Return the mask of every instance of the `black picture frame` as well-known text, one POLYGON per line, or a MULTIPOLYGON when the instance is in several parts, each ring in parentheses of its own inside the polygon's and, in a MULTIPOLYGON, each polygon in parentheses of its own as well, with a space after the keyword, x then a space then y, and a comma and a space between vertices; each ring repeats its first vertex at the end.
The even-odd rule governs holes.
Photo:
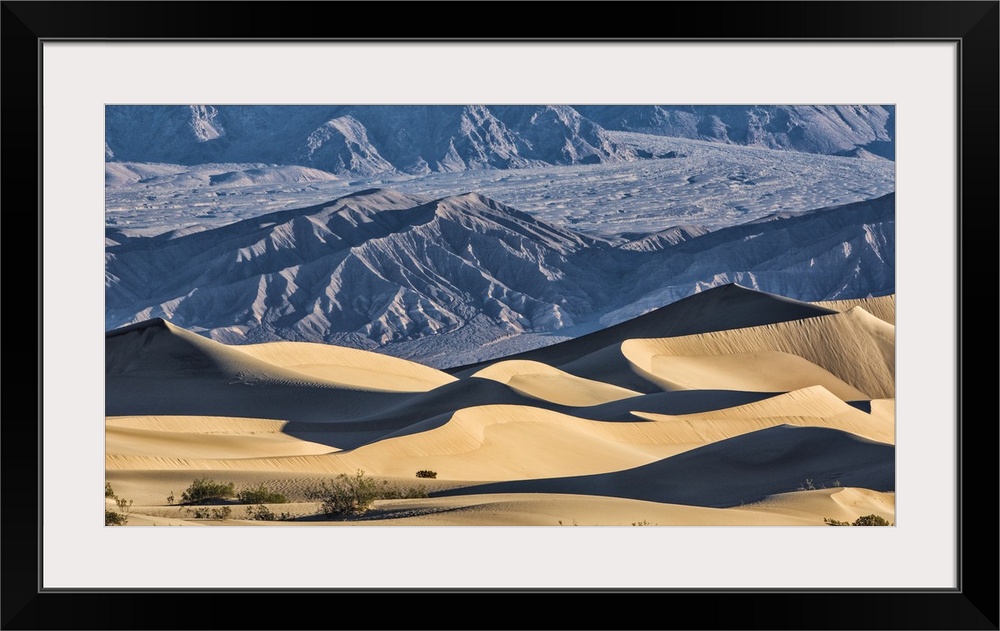
MULTIPOLYGON (((1000 2, 782 2, 760 3, 678 2, 638 5, 567 4, 550 8, 568 17, 561 30, 573 38, 554 37, 529 5, 480 4, 475 9, 498 15, 489 30, 458 38, 444 25, 435 32, 388 36, 379 15, 390 9, 372 4, 350 7, 373 20, 350 20, 351 32, 321 18, 333 3, 41 2, 1 2, 3 127, 2 158, 9 256, 37 234, 37 275, 7 266, 8 334, 3 344, 7 393, 2 421, 3 508, 2 621, 3 629, 342 628, 485 628, 926 629, 999 629, 996 483, 998 432, 994 408, 974 404, 982 392, 996 392, 996 304, 979 301, 997 290, 998 140, 998 60, 1000 56, 1000 2), (676 40, 784 42, 821 40, 898 41, 949 40, 959 44, 958 283, 958 421, 959 441, 958 588, 953 590, 799 591, 747 590, 693 591, 649 590, 385 590, 322 592, 212 590, 200 592, 114 591, 43 591, 39 589, 40 522, 41 329, 41 42, 55 39, 178 40, 354 39, 464 41, 494 38, 529 41, 676 40), (24 329, 21 296, 36 296, 39 316, 35 346, 24 329), (33 389, 27 366, 33 356, 39 362, 33 389), (469 619, 457 613, 470 607, 483 607, 469 619), (985 325, 975 324, 974 315, 993 315, 985 325), (38 392, 32 406, 21 391, 38 392), (976 345, 963 353, 966 338, 976 345)), ((414 25, 429 11, 468 11, 470 5, 410 5, 392 6, 393 24, 414 25)), ((108 551, 108 563, 129 564, 108 551)), ((859 561, 858 572, 879 571, 859 561)))

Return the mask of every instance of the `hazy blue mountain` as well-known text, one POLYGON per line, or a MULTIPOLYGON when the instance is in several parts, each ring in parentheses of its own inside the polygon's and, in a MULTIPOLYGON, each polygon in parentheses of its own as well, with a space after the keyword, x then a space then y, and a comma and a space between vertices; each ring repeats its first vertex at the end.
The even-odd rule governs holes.
POLYGON ((607 129, 763 147, 833 155, 854 155, 859 148, 871 154, 895 159, 894 105, 710 105, 679 106, 671 105, 589 105, 575 107, 584 116, 607 129))
POLYGON ((170 163, 188 165, 211 163, 256 163, 305 166, 333 173, 363 176, 395 172, 417 174, 484 169, 505 169, 537 166, 612 163, 652 157, 614 140, 607 129, 825 154, 894 157, 892 106, 706 106, 425 105, 255 106, 228 105, 106 106, 105 161, 170 163))
POLYGON ((105 160, 191 164, 222 162, 293 164, 363 176, 394 171, 417 174, 478 169, 613 162, 637 159, 634 151, 611 140, 603 129, 566 106, 505 106, 497 109, 479 105, 457 106, 277 106, 188 105, 182 106, 107 106, 105 160))

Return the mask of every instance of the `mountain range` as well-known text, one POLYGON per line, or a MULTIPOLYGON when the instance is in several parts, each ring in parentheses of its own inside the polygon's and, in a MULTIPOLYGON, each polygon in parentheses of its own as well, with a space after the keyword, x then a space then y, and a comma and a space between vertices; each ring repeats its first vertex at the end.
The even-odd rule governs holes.
POLYGON ((233 105, 115 105, 106 107, 105 160, 110 161, 184 164, 225 163, 255 163, 305 166, 330 173, 364 177, 387 173, 421 174, 482 169, 505 169, 555 165, 614 163, 661 156, 638 150, 616 139, 609 129, 824 154, 894 157, 894 109, 890 105, 818 106, 506 105, 346 105, 339 106, 233 105))
POLYGON ((575 108, 582 114, 609 130, 639 132, 664 136, 706 140, 730 144, 747 145, 831 155, 862 155, 869 153, 894 160, 895 107, 890 105, 777 105, 755 106, 712 105, 692 106, 634 105, 588 105, 575 108))
POLYGON ((159 317, 221 342, 239 344, 280 340, 318 341, 413 358, 433 366, 446 367, 503 356, 616 324, 711 287, 733 283, 806 301, 885 295, 894 292, 894 193, 872 200, 789 215, 777 214, 758 221, 710 232, 680 227, 615 243, 550 224, 477 193, 434 198, 374 188, 316 206, 272 213, 197 232, 172 232, 153 237, 128 236, 109 227, 106 232, 106 330, 159 317))

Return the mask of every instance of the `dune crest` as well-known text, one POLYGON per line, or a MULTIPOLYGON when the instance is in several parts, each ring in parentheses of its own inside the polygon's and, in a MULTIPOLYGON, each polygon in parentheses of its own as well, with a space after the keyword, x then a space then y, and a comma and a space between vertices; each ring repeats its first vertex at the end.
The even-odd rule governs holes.
MULTIPOLYGON (((761 326, 670 338, 630 339, 622 343, 621 351, 635 368, 659 379, 657 365, 674 366, 675 360, 663 360, 658 357, 684 358, 745 355, 753 360, 768 356, 754 356, 745 354, 775 352, 797 356, 819 367, 858 391, 863 396, 851 395, 855 398, 894 398, 894 363, 889 352, 894 344, 894 327, 872 316, 859 307, 854 307, 847 312, 761 326)), ((834 392, 833 382, 823 383, 797 383, 793 389, 814 385, 823 385, 834 392)), ((740 374, 757 371, 741 369, 740 374)), ((810 378, 820 378, 817 373, 810 378)))
POLYGON ((891 522, 895 522, 895 494, 891 492, 882 492, 869 489, 852 487, 832 487, 773 495, 759 502, 748 504, 737 509, 753 512, 763 512, 770 515, 781 515, 789 518, 820 519, 829 519, 851 523, 860 516, 874 514, 878 515, 891 522))
POLYGON ((640 375, 668 391, 734 388, 739 390, 764 392, 789 391, 820 385, 845 400, 869 399, 868 395, 846 383, 822 368, 799 356, 778 351, 765 351, 692 357, 661 354, 648 355, 640 345, 625 343, 622 350, 624 354, 635 361, 633 368, 640 375))
POLYGON ((866 311, 887 323, 894 325, 896 316, 896 297, 894 293, 889 295, 875 297, 813 302, 817 306, 843 312, 859 305, 866 311))
POLYGON ((390 392, 423 392, 456 381, 455 377, 441 371, 410 361, 369 351, 309 342, 293 342, 289 341, 237 346, 231 347, 252 357, 269 362, 273 365, 349 388, 390 392))
POLYGON ((725 409, 685 415, 672 415, 638 412, 632 413, 637 417, 657 421, 686 425, 699 433, 705 443, 768 427, 785 424, 789 425, 825 427, 841 430, 878 442, 894 444, 894 420, 892 416, 868 414, 844 402, 822 386, 813 386, 762 400, 725 409))
POLYGON ((639 392, 594 380, 581 378, 539 362, 524 360, 510 360, 496 363, 474 373, 472 377, 491 379, 507 385, 517 392, 526 396, 562 405, 583 407, 596 405, 638 396, 639 392))

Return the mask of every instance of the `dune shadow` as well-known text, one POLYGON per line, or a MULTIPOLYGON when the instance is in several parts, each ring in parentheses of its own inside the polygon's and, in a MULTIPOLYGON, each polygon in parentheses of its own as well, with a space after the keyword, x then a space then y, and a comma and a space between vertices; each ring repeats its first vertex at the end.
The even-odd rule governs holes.
POLYGON ((761 500, 771 495, 798 490, 809 479, 816 488, 840 486, 860 487, 880 491, 893 491, 895 483, 895 446, 867 440, 846 432, 827 428, 780 425, 720 441, 642 466, 621 471, 592 475, 504 482, 477 485, 431 493, 432 497, 494 493, 547 493, 593 495, 713 508, 727 508, 761 500))

